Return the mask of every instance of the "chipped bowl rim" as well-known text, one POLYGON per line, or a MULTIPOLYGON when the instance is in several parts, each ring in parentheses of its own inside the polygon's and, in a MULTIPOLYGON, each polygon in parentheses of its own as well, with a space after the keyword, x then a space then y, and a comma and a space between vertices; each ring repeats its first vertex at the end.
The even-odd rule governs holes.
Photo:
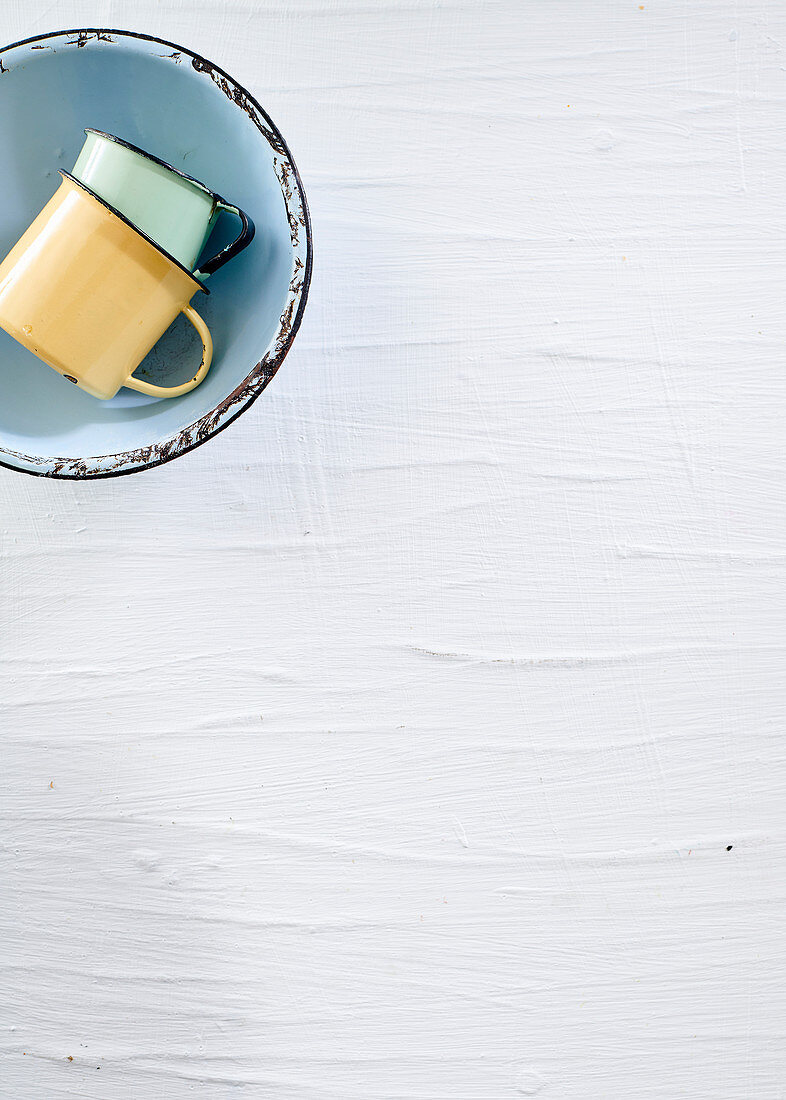
MULTIPOLYGON (((84 47, 94 36, 98 42, 112 41, 101 36, 112 36, 168 47, 190 59, 196 70, 219 75, 265 123, 265 129, 252 117, 254 123, 288 169, 286 182, 294 184, 289 197, 281 179, 284 202, 291 228, 294 255, 303 257, 302 280, 297 284, 298 269, 293 273, 287 298, 277 331, 261 360, 253 367, 243 381, 212 410, 166 439, 132 451, 77 458, 31 456, 0 446, 0 467, 28 474, 62 480, 93 480, 122 476, 163 465, 200 446, 223 430, 252 405, 273 378, 290 349, 301 323, 309 292, 313 261, 311 221, 304 189, 297 167, 284 138, 270 116, 254 97, 225 70, 194 51, 159 37, 117 28, 79 27, 40 34, 0 47, 0 66, 5 55, 22 47, 62 38, 71 39, 66 44, 84 47), (305 229, 305 247, 301 246, 295 226, 305 229)), ((233 104, 243 111, 243 106, 219 85, 233 104)))

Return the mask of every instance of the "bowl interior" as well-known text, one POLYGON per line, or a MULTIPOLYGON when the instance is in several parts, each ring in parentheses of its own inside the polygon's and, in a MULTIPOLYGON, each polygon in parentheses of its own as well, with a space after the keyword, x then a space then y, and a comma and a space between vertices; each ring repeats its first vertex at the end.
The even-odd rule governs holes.
MULTIPOLYGON (((106 403, 78 390, 0 330, 0 449, 27 455, 78 458, 132 451, 167 440, 212 411, 244 381, 278 334, 293 272, 294 255, 287 210, 273 159, 278 156, 248 114, 229 98, 208 72, 195 67, 191 58, 159 43, 115 36, 111 41, 89 40, 80 48, 70 35, 47 38, 39 49, 24 45, 3 53, 4 72, 0 73, 0 144, 6 153, 0 160, 0 253, 4 256, 59 186, 58 168, 71 169, 84 140, 83 128, 88 126, 114 133, 184 170, 247 211, 257 226, 252 245, 208 280, 209 296, 197 292, 191 302, 209 324, 215 345, 213 364, 205 383, 180 399, 156 400, 126 389, 106 403)), ((172 385, 191 376, 199 362, 200 344, 190 324, 181 316, 150 354, 136 374, 172 385)), ((231 237, 237 230, 231 215, 224 215, 217 234, 231 237)))

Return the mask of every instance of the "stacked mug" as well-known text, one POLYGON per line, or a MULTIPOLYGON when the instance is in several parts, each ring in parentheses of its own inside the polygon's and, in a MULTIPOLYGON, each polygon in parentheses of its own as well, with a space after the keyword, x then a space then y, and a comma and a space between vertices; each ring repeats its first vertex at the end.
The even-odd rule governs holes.
POLYGON ((109 400, 123 385, 155 397, 176 397, 197 387, 210 368, 213 346, 208 326, 189 302, 197 291, 208 293, 203 280, 250 244, 255 229, 249 216, 196 180, 124 140, 91 128, 71 174, 62 170, 60 187, 0 265, 0 326, 53 369, 95 397, 109 400), (202 361, 196 374, 182 386, 156 386, 132 375, 147 354, 181 311, 195 327, 203 343, 202 361), (228 211, 241 220, 238 236, 230 244, 196 267, 221 211, 228 211))

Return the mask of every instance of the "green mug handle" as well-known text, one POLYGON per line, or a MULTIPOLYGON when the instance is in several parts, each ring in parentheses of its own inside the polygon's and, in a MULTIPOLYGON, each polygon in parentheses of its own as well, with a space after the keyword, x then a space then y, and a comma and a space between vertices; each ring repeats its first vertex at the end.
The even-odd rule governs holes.
POLYGON ((196 278, 203 279, 216 271, 248 246, 254 238, 255 228, 253 221, 243 210, 220 197, 215 196, 216 208, 236 215, 241 220, 241 229, 239 235, 229 245, 207 260, 194 272, 196 278))
POLYGON ((194 377, 189 381, 178 386, 170 387, 157 386, 130 375, 123 384, 127 387, 148 395, 165 398, 180 396, 196 388, 204 379, 211 365, 213 350, 212 338, 205 322, 192 306, 186 305, 181 311, 195 327, 202 341, 203 347, 202 361, 199 369, 194 377))

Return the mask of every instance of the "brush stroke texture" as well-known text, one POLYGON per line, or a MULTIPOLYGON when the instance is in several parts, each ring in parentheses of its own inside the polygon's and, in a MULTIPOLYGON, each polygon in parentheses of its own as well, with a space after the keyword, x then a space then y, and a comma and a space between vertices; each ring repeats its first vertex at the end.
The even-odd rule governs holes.
POLYGON ((15 1100, 231 1100, 619 1100, 782 1100, 786 1093, 784 624, 784 236, 786 11, 772 0, 523 3, 519 0, 62 0, 9 0, 2 10, 7 41, 63 26, 118 25, 179 41, 224 65, 268 107, 292 146, 313 210, 316 264, 311 298, 297 345, 265 397, 223 435, 177 462, 131 479, 56 485, 0 470, 3 770, 0 779, 0 1096, 15 1100))

